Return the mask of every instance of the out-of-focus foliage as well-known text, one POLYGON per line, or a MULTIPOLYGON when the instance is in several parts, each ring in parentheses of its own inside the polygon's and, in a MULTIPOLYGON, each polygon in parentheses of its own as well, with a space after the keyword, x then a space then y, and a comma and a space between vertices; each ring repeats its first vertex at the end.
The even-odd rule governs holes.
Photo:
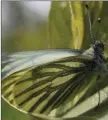
MULTIPOLYGON (((85 3, 89 4, 90 8, 90 12, 92 24, 93 32, 94 36, 98 39, 102 38, 105 42, 105 51, 108 52, 108 15, 106 11, 108 11, 108 2, 96 1, 98 2, 70 2, 72 3, 66 2, 52 2, 48 22, 44 23, 41 26, 34 30, 28 29, 27 30, 25 26, 21 27, 21 26, 16 29, 11 35, 6 37, 2 39, 2 45, 3 43, 2 50, 4 52, 27 51, 28 50, 46 49, 53 48, 70 48, 75 49, 73 48, 80 49, 87 49, 92 42, 92 41, 89 34, 89 26, 88 21, 87 12, 85 8, 85 3), (102 21, 99 25, 97 22, 97 17, 101 17, 102 21), (98 31, 96 37, 95 34, 98 29, 98 31)), ((2 119, 5 120, 19 120, 21 119, 26 120, 30 119, 28 116, 24 115, 13 108, 12 108, 3 101, 2 104, 2 119)), ((101 112, 101 117, 105 116, 102 113, 106 113, 107 115, 107 110, 108 102, 106 102, 96 111, 98 112, 92 110, 84 114, 83 113, 83 117, 77 118, 74 119, 77 120, 90 120, 94 120, 99 119, 98 113, 99 115, 101 112)), ((108 86, 108 79, 107 81, 108 76, 107 76, 101 80, 99 84, 100 89, 104 88, 108 86)), ((93 95, 93 93, 98 92, 95 90, 93 91, 92 91, 91 95, 93 95)), ((66 119, 68 120, 72 120, 72 118, 70 119, 66 119)), ((58 119, 61 120, 63 119, 58 119)))
POLYGON ((1 103, 2 101, 2 106, 1 119, 4 120, 30 120, 30 117, 29 116, 25 114, 20 112, 14 108, 9 105, 2 99, 1 103))
POLYGON ((89 42, 90 40, 90 44, 92 42, 89 38, 90 38, 89 32, 90 33, 89 29, 89 25, 88 20, 87 11, 85 7, 85 4, 89 4, 90 8, 90 14, 92 19, 93 25, 94 27, 97 20, 97 18, 102 8, 103 3, 101 2, 71 2, 73 3, 67 2, 53 2, 52 4, 50 13, 49 18, 49 25, 48 33, 49 38, 48 39, 50 48, 72 48, 79 49, 88 48, 89 42))
POLYGON ((69 48, 69 43, 72 38, 71 28, 71 24, 69 23, 71 23, 70 14, 69 6, 68 2, 53 2, 51 5, 51 9, 49 17, 48 28, 48 34, 49 38, 48 36, 49 44, 50 48, 69 48))

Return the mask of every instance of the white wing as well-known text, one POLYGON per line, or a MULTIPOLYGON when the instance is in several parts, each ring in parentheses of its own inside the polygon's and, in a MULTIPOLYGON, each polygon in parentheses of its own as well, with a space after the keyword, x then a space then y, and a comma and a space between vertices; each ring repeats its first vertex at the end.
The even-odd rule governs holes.
POLYGON ((22 52, 18 52, 11 55, 2 55, 2 79, 11 74, 14 72, 18 71, 22 69, 30 67, 36 65, 34 66, 39 65, 46 63, 62 58, 71 56, 75 56, 81 54, 82 54, 82 52, 78 50, 66 49, 55 49, 53 50, 42 50, 34 51, 22 52))

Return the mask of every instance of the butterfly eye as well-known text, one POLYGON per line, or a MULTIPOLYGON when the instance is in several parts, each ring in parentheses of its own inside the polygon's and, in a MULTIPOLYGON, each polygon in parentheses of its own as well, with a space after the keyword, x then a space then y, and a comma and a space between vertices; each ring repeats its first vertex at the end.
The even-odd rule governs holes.
POLYGON ((100 46, 104 51, 104 45, 103 41, 101 41, 100 46))
POLYGON ((102 44, 102 48, 104 51, 104 44, 102 44))
POLYGON ((97 47, 101 53, 102 52, 104 51, 104 45, 101 41, 101 43, 98 43, 97 47))
POLYGON ((96 41, 94 47, 95 51, 100 52, 98 53, 103 53, 104 49, 104 45, 102 41, 96 41))

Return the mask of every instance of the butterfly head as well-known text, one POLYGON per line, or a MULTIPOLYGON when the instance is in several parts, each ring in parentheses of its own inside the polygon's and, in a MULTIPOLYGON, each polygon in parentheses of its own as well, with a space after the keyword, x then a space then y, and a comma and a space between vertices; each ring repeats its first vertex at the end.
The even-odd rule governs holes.
POLYGON ((103 41, 96 41, 94 45, 93 46, 94 50, 99 53, 103 53, 104 51, 104 45, 103 41))

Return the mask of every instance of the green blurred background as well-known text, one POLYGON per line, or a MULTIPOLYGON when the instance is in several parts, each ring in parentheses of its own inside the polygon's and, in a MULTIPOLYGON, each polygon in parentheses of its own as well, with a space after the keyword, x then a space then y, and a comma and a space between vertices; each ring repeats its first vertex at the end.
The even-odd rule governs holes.
MULTIPOLYGON (((90 7, 90 11, 92 26, 94 37, 95 35, 97 39, 102 38, 105 42, 105 51, 108 52, 108 15, 107 10, 108 12, 108 2, 76 2, 72 2, 71 4, 72 8, 72 12, 70 9, 69 4, 68 2, 61 2, 41 1, 2 1, 2 52, 3 54, 12 53, 20 51, 27 51, 43 49, 63 48, 80 49, 87 49, 90 45, 92 42, 89 33, 89 28, 88 21, 87 12, 84 7, 85 3, 88 3, 90 7), (102 21, 100 25, 97 22, 97 17, 101 17, 102 21), (98 33, 96 36, 95 34, 98 29, 98 33)), ((31 119, 28 116, 21 113, 16 110, 10 106, 2 100, 2 120, 27 120, 31 119)), ((108 118, 107 116, 100 118, 100 120, 107 120, 108 118)), ((108 101, 106 105, 108 108, 108 101)), ((106 87, 107 85, 108 87, 108 81, 107 83, 106 87)))

